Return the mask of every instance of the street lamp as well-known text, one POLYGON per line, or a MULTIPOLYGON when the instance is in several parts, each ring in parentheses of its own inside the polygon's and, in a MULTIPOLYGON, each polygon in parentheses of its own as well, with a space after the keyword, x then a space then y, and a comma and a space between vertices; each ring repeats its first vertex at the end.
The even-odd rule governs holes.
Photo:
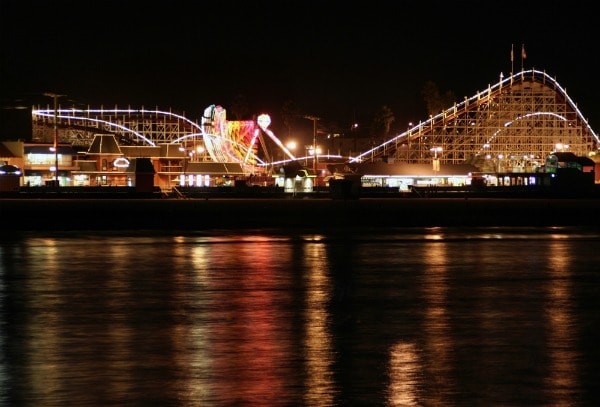
POLYGON ((443 149, 441 148, 443 147, 434 147, 429 150, 434 153, 433 164, 433 171, 435 172, 439 172, 440 170, 440 165, 438 155, 438 153, 441 153, 443 149))
POLYGON ((313 149, 314 154, 313 159, 313 170, 316 176, 317 170, 317 164, 316 143, 316 122, 321 119, 319 117, 311 116, 304 116, 305 119, 312 120, 313 122, 313 149))
POLYGON ((64 96, 59 94, 47 92, 42 95, 52 97, 54 106, 53 110, 54 110, 53 124, 54 128, 53 145, 55 156, 55 186, 59 186, 58 171, 58 137, 57 116, 58 102, 58 98, 64 96))
POLYGON ((296 149, 297 145, 296 141, 291 140, 293 141, 289 141, 286 143, 286 147, 290 150, 292 150, 292 151, 296 149))
MULTIPOLYGON (((292 152, 296 150, 297 146, 297 145, 296 141, 293 140, 286 142, 285 146, 288 150, 288 151, 292 152)), ((283 161, 284 163, 287 161, 284 153, 283 157, 283 161)), ((294 154, 293 152, 292 154, 294 154)))

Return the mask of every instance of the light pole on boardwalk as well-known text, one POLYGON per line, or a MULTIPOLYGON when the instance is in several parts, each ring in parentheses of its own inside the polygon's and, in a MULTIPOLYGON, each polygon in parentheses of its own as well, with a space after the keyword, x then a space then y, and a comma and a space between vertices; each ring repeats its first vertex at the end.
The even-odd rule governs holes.
POLYGON ((434 147, 430 149, 434 154, 433 163, 433 171, 435 172, 439 172, 440 170, 440 164, 438 156, 438 153, 440 153, 440 155, 443 150, 442 147, 434 147))
POLYGON ((58 160, 58 137, 57 116, 58 102, 58 98, 64 96, 59 94, 47 92, 43 96, 53 97, 53 113, 54 111, 53 120, 54 132, 53 141, 53 145, 55 156, 55 186, 59 187, 58 160))
POLYGON ((321 119, 319 117, 311 116, 304 116, 305 119, 312 120, 313 122, 313 171, 316 177, 317 173, 317 154, 316 135, 317 134, 316 127, 316 122, 321 119))

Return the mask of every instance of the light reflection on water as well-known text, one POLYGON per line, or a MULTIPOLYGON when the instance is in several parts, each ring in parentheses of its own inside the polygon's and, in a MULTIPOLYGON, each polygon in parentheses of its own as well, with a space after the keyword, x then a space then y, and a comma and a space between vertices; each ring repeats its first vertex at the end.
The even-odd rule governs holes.
POLYGON ((598 357, 595 347, 598 337, 598 272, 595 266, 600 259, 600 235, 595 231, 564 228, 524 229, 476 229, 421 228, 417 229, 320 234, 280 231, 256 231, 245 234, 220 233, 152 234, 141 232, 100 233, 26 234, 9 241, 0 241, 2 354, 0 365, 0 394, 4 403, 16 405, 144 405, 219 406, 242 405, 288 406, 387 405, 391 406, 518 405, 587 405, 599 398, 596 388, 598 357))

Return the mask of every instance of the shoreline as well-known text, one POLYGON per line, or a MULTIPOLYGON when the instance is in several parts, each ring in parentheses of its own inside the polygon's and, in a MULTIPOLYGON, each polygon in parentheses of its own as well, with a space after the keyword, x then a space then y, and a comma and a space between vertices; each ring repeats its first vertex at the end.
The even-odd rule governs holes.
POLYGON ((85 230, 186 230, 275 228, 306 229, 341 229, 401 227, 426 227, 547 226, 578 226, 599 227, 600 199, 457 198, 363 198, 351 200, 321 199, 220 198, 204 199, 23 199, 2 198, 0 202, 1 223, 4 231, 85 230))

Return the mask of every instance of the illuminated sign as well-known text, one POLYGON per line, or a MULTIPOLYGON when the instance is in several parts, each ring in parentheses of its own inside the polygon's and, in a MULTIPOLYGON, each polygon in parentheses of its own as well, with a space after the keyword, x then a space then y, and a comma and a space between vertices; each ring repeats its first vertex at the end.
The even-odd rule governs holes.
POLYGON ((120 158, 115 159, 113 163, 114 167, 121 168, 125 168, 129 167, 130 161, 123 157, 118 157, 120 158))

